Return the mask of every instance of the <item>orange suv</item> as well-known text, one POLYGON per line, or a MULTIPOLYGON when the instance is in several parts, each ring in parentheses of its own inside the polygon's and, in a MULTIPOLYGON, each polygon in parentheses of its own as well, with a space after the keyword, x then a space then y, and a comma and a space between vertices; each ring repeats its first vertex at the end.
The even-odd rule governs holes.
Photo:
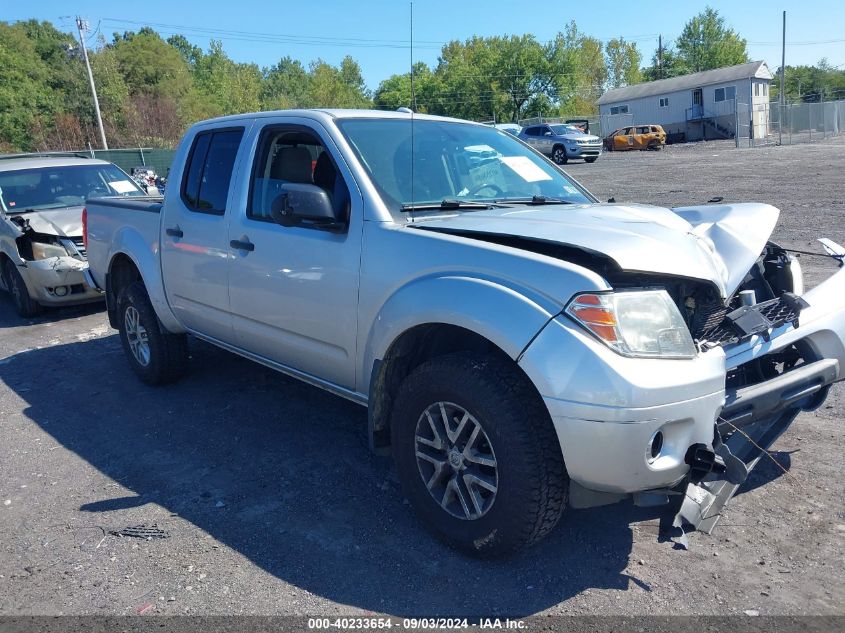
POLYGON ((604 138, 604 146, 609 151, 638 150, 660 150, 666 143, 666 133, 660 125, 639 125, 620 128, 604 138))

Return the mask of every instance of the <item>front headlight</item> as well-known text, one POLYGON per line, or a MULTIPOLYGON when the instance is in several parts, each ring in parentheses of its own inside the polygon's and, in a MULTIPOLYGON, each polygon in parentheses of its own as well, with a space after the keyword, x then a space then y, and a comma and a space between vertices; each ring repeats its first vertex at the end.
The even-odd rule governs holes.
POLYGON ((64 257, 68 256, 68 253, 64 246, 57 244, 52 244, 40 242, 32 242, 32 248, 33 258, 36 260, 46 259, 56 257, 64 257))
POLYGON ((696 354, 696 349, 689 331, 676 305, 664 290, 637 290, 602 294, 592 293, 577 295, 567 306, 566 313, 612 349, 625 356, 659 358, 693 358, 696 354))

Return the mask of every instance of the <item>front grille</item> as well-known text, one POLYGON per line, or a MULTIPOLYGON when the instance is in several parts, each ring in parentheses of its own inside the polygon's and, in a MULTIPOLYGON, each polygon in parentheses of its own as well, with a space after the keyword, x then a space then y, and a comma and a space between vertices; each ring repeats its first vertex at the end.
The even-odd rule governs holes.
POLYGON ((80 255, 85 259, 87 258, 87 255, 83 239, 82 237, 72 237, 70 238, 80 255))
POLYGON ((801 310, 806 304, 803 300, 785 292, 781 297, 762 302, 749 307, 741 308, 729 312, 727 307, 714 304, 703 306, 695 318, 691 328, 693 338, 700 342, 706 342, 712 345, 725 345, 735 343, 754 334, 762 333, 764 337, 770 329, 797 321, 801 310), (754 322, 754 330, 745 329, 750 321, 754 322))

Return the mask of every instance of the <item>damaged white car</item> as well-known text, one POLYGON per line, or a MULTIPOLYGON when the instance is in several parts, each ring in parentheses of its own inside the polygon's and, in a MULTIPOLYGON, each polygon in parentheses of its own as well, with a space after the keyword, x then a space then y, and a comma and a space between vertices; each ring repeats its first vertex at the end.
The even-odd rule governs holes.
POLYGON ((0 161, 0 287, 10 293, 19 314, 24 317, 36 316, 46 306, 74 305, 103 299, 102 294, 89 286, 84 280, 84 272, 87 268, 86 253, 82 237, 82 212, 85 199, 106 196, 141 196, 146 195, 134 181, 113 164, 99 160, 79 158, 5 158, 0 161))

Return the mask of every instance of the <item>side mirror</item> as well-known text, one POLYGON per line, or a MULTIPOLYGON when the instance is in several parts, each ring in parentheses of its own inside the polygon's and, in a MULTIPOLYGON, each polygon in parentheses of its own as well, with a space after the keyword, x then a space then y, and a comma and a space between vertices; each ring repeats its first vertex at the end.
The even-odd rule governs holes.
POLYGON ((271 217, 278 224, 285 227, 300 226, 308 226, 325 230, 338 231, 344 228, 345 224, 336 217, 332 203, 326 191, 316 185, 300 183, 287 183, 281 186, 281 194, 274 199, 271 205, 271 217))

